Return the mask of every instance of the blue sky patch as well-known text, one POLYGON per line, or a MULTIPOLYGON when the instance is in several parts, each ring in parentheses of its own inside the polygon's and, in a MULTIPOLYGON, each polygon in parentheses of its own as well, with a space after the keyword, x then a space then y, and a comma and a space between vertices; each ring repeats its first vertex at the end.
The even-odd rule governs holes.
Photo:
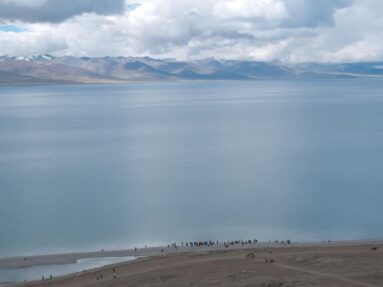
POLYGON ((134 3, 127 5, 126 8, 128 11, 132 11, 136 9, 141 6, 141 3, 134 3))
POLYGON ((11 24, 0 24, 0 31, 5 32, 13 32, 18 33, 28 31, 23 27, 11 24))

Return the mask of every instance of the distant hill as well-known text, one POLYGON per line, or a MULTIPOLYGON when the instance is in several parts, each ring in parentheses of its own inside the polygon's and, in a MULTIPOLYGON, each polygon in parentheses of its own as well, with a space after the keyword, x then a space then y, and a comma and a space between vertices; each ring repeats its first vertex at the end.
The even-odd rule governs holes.
POLYGON ((318 79, 341 78, 370 77, 383 77, 383 62, 357 63, 325 64, 312 63, 292 65, 275 62, 242 61, 209 59, 193 61, 160 60, 147 57, 105 57, 97 58, 83 57, 79 58, 67 56, 61 57, 56 57, 49 55, 39 55, 28 57, 16 57, 0 56, 0 85, 70 83, 118 83, 130 81, 161 81, 184 80, 246 80, 269 79, 318 79))

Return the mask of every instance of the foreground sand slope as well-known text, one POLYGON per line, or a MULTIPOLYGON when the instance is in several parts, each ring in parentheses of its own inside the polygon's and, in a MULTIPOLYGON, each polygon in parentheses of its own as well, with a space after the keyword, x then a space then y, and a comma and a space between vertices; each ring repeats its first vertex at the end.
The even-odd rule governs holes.
POLYGON ((86 272, 49 281, 29 283, 21 286, 270 286, 328 286, 364 286, 368 287, 383 286, 383 246, 379 245, 377 251, 371 250, 372 245, 363 245, 359 246, 304 247, 243 249, 237 250, 203 250, 199 252, 170 254, 140 259, 134 262, 117 265, 86 272), (102 280, 96 280, 100 274, 104 275, 102 280), (275 263, 265 263, 271 259, 275 259, 275 263), (113 278, 113 269, 114 267, 117 279, 113 278), (254 253, 254 257, 246 255, 254 253))

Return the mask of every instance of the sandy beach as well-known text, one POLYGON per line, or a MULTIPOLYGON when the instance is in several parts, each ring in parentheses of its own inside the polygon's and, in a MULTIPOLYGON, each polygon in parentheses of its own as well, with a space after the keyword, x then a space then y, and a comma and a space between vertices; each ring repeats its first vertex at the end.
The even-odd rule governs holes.
POLYGON ((13 268, 49 264, 61 264, 72 263, 82 258, 137 256, 136 260, 125 263, 116 264, 48 280, 16 284, 7 286, 157 286, 309 286, 383 286, 383 241, 352 241, 348 242, 337 242, 278 244, 274 243, 238 244, 227 247, 221 244, 212 246, 194 247, 172 247, 144 248, 136 250, 112 251, 35 256, 27 258, 9 258, 0 260, 0 269, 13 268))

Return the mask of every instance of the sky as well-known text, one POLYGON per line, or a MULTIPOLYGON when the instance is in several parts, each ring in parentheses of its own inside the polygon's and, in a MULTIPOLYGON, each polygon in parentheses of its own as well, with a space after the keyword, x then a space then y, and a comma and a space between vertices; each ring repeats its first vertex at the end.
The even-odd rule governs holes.
POLYGON ((27 56, 41 54, 99 57, 108 56, 150 56, 156 58, 168 58, 184 60, 209 58, 266 61, 279 61, 291 63, 314 62, 337 62, 378 61, 383 59, 383 0, 377 0, 133 0, 0 0, 0 55, 19 56, 27 56))

